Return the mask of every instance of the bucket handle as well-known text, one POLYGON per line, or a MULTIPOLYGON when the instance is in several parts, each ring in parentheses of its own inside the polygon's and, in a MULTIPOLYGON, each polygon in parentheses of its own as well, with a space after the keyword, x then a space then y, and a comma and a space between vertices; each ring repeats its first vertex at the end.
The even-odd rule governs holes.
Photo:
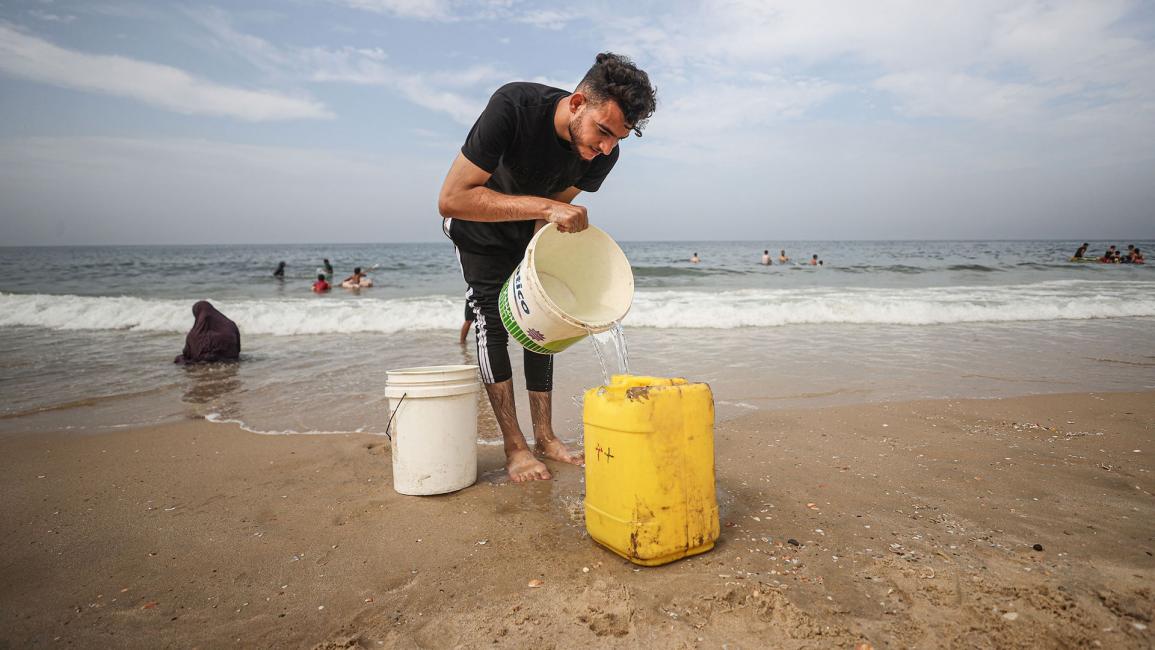
POLYGON ((397 405, 393 410, 387 423, 385 434, 388 439, 392 440, 389 430, 392 422, 405 398, 408 394, 404 392, 397 405))

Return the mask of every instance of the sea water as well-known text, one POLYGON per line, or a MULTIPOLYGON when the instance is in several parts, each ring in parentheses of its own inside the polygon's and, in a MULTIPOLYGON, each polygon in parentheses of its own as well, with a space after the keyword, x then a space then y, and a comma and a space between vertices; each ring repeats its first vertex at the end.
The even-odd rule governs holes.
MULTIPOLYGON (((563 437, 580 427, 580 407, 568 399, 632 366, 660 376, 684 376, 712 384, 720 419, 752 410, 903 399, 1003 396, 1063 392, 1149 389, 1155 386, 1155 266, 1069 264, 1066 260, 1082 241, 846 242, 749 242, 620 242, 633 267, 637 292, 622 327, 629 329, 629 348, 606 332, 555 356, 555 422, 563 437), (818 252, 823 266, 759 264, 766 248, 802 259, 818 252), (686 261, 697 250, 701 264, 686 261)), ((384 432, 388 412, 383 394, 386 369, 477 362, 473 342, 457 345, 466 290, 451 245, 445 244, 0 248, 0 431, 93 430, 196 418, 238 422, 250 430, 273 433, 384 432), (242 362, 231 366, 185 367, 172 364, 192 323, 191 304, 206 298, 237 323, 242 333, 242 362), (358 266, 373 268, 374 288, 317 295, 308 290, 324 257, 333 262, 337 282, 358 266), (286 261, 286 280, 271 277, 279 261, 286 261)), ((517 386, 522 386, 520 351, 514 342, 509 348, 517 386)), ((1150 241, 1092 242, 1091 251, 1130 243, 1151 251, 1150 241)))

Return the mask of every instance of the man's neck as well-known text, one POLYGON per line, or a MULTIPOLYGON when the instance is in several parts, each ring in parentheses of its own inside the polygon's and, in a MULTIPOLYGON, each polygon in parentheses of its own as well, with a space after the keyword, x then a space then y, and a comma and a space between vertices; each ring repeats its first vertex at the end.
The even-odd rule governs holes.
POLYGON ((562 98, 557 102, 553 119, 556 134, 558 138, 567 142, 571 141, 569 129, 570 113, 569 104, 572 94, 562 98))

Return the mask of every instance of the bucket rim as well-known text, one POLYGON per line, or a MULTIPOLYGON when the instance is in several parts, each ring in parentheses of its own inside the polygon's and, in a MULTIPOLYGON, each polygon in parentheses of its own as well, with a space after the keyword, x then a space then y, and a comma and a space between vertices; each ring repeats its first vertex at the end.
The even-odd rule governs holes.
POLYGON ((479 366, 475 364, 454 364, 452 365, 428 366, 423 366, 386 370, 387 375, 397 375, 401 376, 414 375, 424 375, 436 373, 447 373, 471 371, 479 371, 479 366))
POLYGON ((476 380, 447 384, 409 384, 401 383, 387 384, 383 392, 384 397, 391 399, 397 398, 422 399, 431 398, 452 397, 477 393, 480 389, 481 383, 476 380))
MULTIPOLYGON (((617 323, 624 319, 632 307, 633 297, 632 291, 625 311, 619 319, 594 323, 585 323, 574 318, 561 309, 543 289, 537 292, 554 314, 568 324, 578 329, 593 333, 599 333, 609 330, 617 323)), ((557 230, 556 224, 548 223, 533 236, 527 247, 526 256, 527 266, 532 268, 533 272, 537 276, 536 253, 538 241, 548 229, 557 230)), ((614 239, 602 229, 591 224, 587 226, 587 230, 599 235, 611 244, 613 248, 629 267, 629 261, 624 252, 614 239)), ((632 283, 632 268, 631 270, 631 285, 632 283)))

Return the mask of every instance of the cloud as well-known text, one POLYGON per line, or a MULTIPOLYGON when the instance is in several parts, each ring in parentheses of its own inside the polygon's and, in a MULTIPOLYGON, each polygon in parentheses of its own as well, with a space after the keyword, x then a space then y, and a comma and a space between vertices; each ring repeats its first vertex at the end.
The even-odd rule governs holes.
POLYGON ((986 121, 1017 120, 1041 117, 1046 102, 1062 94, 1062 89, 1015 83, 998 83, 985 78, 960 73, 946 74, 931 74, 924 72, 908 72, 885 75, 873 83, 875 87, 901 98, 897 110, 903 114, 916 117, 953 117, 986 121))
POLYGON ((658 89, 659 105, 638 153, 671 161, 753 161, 771 151, 787 150, 808 158, 813 151, 836 157, 849 150, 857 157, 885 158, 897 132, 920 141, 926 150, 941 151, 958 168, 999 169, 1020 166, 1146 164, 1155 138, 1155 47, 1151 41, 1152 15, 1134 0, 1053 3, 1039 1, 953 0, 931 3, 908 0, 796 2, 788 0, 707 0, 702 3, 632 4, 618 16, 598 15, 597 5, 583 5, 589 22, 599 25, 603 47, 630 55, 649 72, 658 89), (830 123, 853 125, 853 132, 878 136, 842 146, 821 137, 830 123), (788 131, 821 138, 821 146, 781 136, 788 131), (779 79, 760 90, 762 76, 779 79))
POLYGON ((216 7, 185 7, 182 12, 209 33, 209 42, 204 44, 213 48, 232 52, 264 72, 278 75, 291 61, 291 57, 287 55, 279 48, 261 38, 241 32, 234 28, 230 16, 224 11, 216 7))
POLYGON ((352 9, 418 20, 442 22, 473 22, 480 21, 520 23, 551 31, 563 30, 567 25, 588 15, 588 10, 577 8, 564 11, 528 7, 527 3, 514 0, 329 0, 335 3, 352 9))
POLYGON ((387 87, 414 104, 445 114, 460 124, 472 124, 485 106, 481 94, 464 94, 463 89, 488 86, 501 76, 489 66, 479 66, 453 72, 418 73, 405 71, 386 63, 382 52, 376 50, 311 48, 300 51, 309 79, 316 82, 347 83, 387 87))
POLYGON ((1134 2, 1115 0, 1101 0, 1096 2, 1079 2, 1047 4, 1029 3, 997 16, 990 32, 989 58, 995 61, 1014 61, 1025 67, 1037 78, 1049 81, 1066 81, 1080 84, 1129 83, 1142 82, 1150 88, 1150 81, 1155 78, 1155 57, 1149 35, 1144 39, 1142 22, 1128 20, 1137 8, 1134 2), (1128 25, 1132 26, 1133 33, 1128 33, 1128 25))
POLYGON ((274 76, 320 83, 342 83, 385 87, 416 105, 445 114, 458 123, 471 125, 483 108, 487 93, 494 87, 510 78, 508 73, 487 65, 476 65, 450 71, 410 71, 390 63, 388 54, 383 48, 345 47, 314 47, 294 48, 277 46, 259 37, 239 31, 233 25, 229 15, 219 8, 190 10, 186 12, 209 33, 211 40, 246 60, 259 69, 274 76))
POLYGON ((402 93, 407 99, 420 106, 445 113, 458 123, 465 125, 471 125, 484 108, 484 101, 474 99, 458 93, 429 86, 420 75, 403 75, 394 80, 392 85, 402 93))
POLYGON ((567 24, 578 17, 573 13, 550 10, 531 10, 524 13, 516 15, 512 18, 516 22, 532 25, 544 29, 557 31, 565 28, 567 24))
POLYGON ((672 160, 690 160, 725 165, 756 161, 766 156, 762 135, 781 129, 792 129, 813 110, 844 90, 840 85, 813 78, 789 78, 768 74, 752 73, 739 80, 719 78, 714 81, 679 87, 676 92, 659 96, 659 106, 640 144, 633 144, 642 155, 672 160))
MULTIPOLYGON (((528 81, 567 90, 572 90, 576 88, 582 77, 584 70, 572 79, 565 79, 539 76, 531 77, 528 81)), ((509 80, 513 78, 507 74, 506 79, 509 80)))
POLYGON ((29 15, 40 20, 51 22, 70 23, 76 19, 76 15, 66 14, 58 14, 47 12, 37 9, 28 10, 29 15))
POLYGON ((0 72, 37 82, 73 89, 131 98, 155 106, 180 113, 225 116, 254 122, 262 121, 329 118, 333 116, 324 105, 312 99, 293 97, 270 91, 258 91, 223 85, 197 78, 175 67, 136 60, 121 56, 91 54, 63 48, 0 23, 0 72))
POLYGON ((1011 117, 1032 120, 1065 115, 1055 99, 1082 101, 1130 101, 1147 113, 1155 88, 1155 51, 1141 24, 1130 20, 1142 7, 1133 0, 1058 3, 1028 2, 1010 4, 997 0, 946 0, 929 4, 915 0, 891 0, 869 3, 847 0, 801 3, 788 0, 709 0, 701 5, 653 16, 642 14, 604 22, 608 43, 653 63, 663 75, 699 83, 714 71, 749 72, 786 69, 816 76, 835 74, 845 89, 882 91, 890 95, 899 114, 936 116, 1004 123, 1011 117), (955 106, 931 96, 944 91, 955 106))
POLYGON ((332 0, 337 3, 353 9, 363 10, 376 13, 389 14, 401 17, 425 20, 439 20, 444 21, 453 19, 450 4, 444 0, 332 0))

